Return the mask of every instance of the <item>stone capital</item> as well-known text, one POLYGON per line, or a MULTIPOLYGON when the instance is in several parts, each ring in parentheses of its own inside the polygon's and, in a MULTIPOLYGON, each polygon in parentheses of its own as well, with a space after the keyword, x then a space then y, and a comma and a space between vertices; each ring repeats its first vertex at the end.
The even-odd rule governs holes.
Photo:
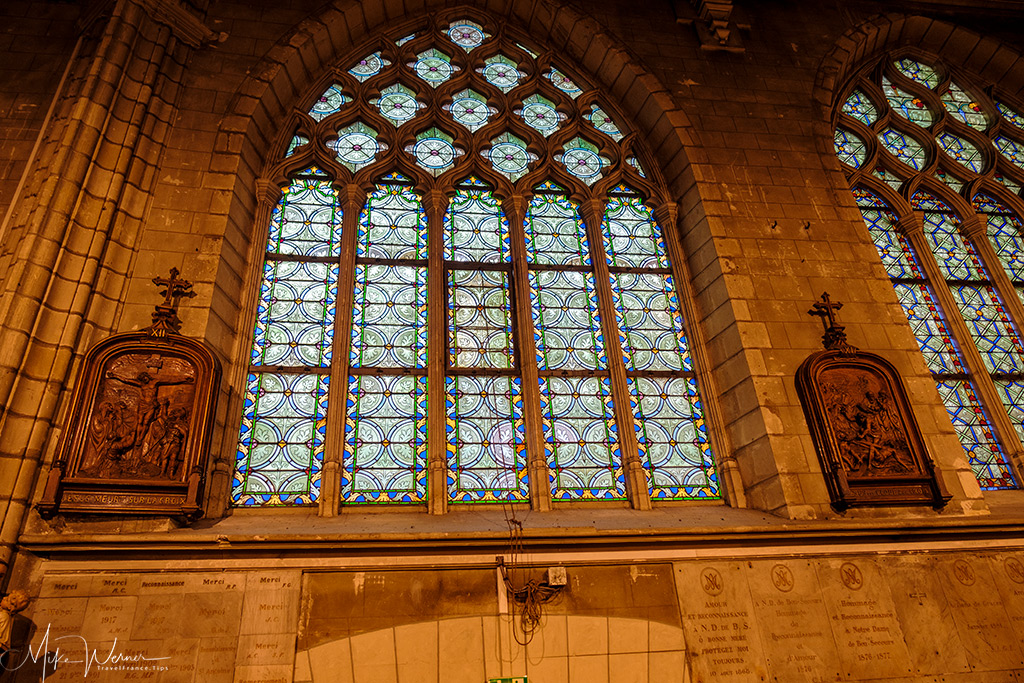
POLYGON ((223 32, 218 33, 213 31, 188 10, 179 0, 132 0, 142 7, 153 20, 169 27, 175 37, 193 48, 197 48, 213 42, 224 42, 228 36, 223 32))

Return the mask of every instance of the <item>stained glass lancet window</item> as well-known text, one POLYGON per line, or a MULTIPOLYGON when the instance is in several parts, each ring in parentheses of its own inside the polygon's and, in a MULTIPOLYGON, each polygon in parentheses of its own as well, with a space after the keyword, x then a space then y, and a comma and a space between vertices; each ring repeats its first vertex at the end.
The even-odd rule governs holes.
MULTIPOLYGON (((477 17, 441 12, 410 35, 394 35, 345 60, 301 106, 269 176, 290 178, 272 217, 239 445, 234 495, 235 505, 349 505, 533 503, 540 494, 556 502, 715 499, 720 495, 674 272, 652 207, 663 193, 659 174, 627 118, 588 79, 544 50, 507 37, 507 29, 477 17), (626 478, 627 458, 637 458, 647 478, 626 478)), ((864 142, 851 146, 863 158, 864 142)))
POLYGON ((328 389, 341 236, 341 215, 336 192, 323 171, 313 166, 293 176, 271 218, 247 383, 232 495, 234 504, 244 506, 267 504, 308 504, 318 501, 326 428, 328 389))
POLYGON ((835 132, 837 156, 842 160, 870 234, 888 272, 974 472, 983 488, 1016 488, 1018 480, 1005 452, 1020 449, 998 441, 1011 437, 1004 417, 1003 410, 1020 438, 1024 438, 1024 348, 1020 335, 1020 320, 1014 318, 1024 274, 1022 222, 1009 206, 977 188, 993 181, 1016 194, 1020 191, 1017 149, 1024 149, 1011 106, 981 95, 983 89, 940 65, 906 57, 887 61, 855 82, 839 110, 835 132), (898 218, 912 219, 923 228, 924 245, 934 255, 934 266, 919 261, 898 218), (901 215, 868 186, 886 189, 879 181, 912 195, 901 215), (880 140, 878 147, 853 146, 848 128, 866 127, 880 140), (975 220, 970 209, 953 209, 972 203, 986 231, 979 235, 964 228, 966 219, 975 220), (991 274, 1005 270, 1013 289, 1002 291, 991 274), (887 154, 899 161, 898 175, 888 171, 887 154), (974 192, 955 203, 942 197, 974 192), (979 249, 978 238, 984 242, 986 234, 993 250, 979 249), (949 297, 937 295, 933 287, 949 288, 949 297), (883 100, 872 99, 870 92, 882 92, 883 100), (944 311, 940 299, 953 302, 944 311))

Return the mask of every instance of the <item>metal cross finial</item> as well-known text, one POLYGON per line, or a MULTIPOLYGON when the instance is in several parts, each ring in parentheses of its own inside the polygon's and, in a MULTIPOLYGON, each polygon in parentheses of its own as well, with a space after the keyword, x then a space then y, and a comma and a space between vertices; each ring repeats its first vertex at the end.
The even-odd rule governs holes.
POLYGON ((159 292, 165 297, 162 306, 176 310, 182 297, 193 297, 197 295, 192 290, 192 283, 186 280, 177 278, 180 272, 177 268, 173 267, 169 271, 170 278, 156 277, 153 278, 153 283, 160 287, 165 288, 159 292))
POLYGON ((839 302, 832 302, 828 293, 824 292, 821 297, 821 301, 816 302, 812 305, 812 309, 808 311, 809 315, 821 317, 826 331, 830 329, 838 326, 835 313, 842 308, 843 304, 839 302))

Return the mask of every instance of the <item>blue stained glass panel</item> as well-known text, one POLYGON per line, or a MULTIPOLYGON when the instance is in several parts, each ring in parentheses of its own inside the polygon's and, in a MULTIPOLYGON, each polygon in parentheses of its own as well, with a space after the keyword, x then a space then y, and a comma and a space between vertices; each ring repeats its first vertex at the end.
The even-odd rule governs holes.
POLYGON ((334 84, 329 87, 318 99, 313 105, 308 114, 313 118, 318 121, 322 120, 327 117, 340 111, 343 106, 351 100, 343 93, 340 85, 334 84))
POLYGON ((934 69, 918 61, 909 58, 905 58, 894 62, 897 69, 904 75, 909 78, 930 88, 934 88, 938 85, 940 78, 934 69))
POLYGON ((472 90, 466 89, 455 95, 451 104, 445 106, 446 111, 450 113, 454 120, 473 132, 487 124, 490 116, 494 114, 496 110, 488 106, 484 96, 472 90))
POLYGON ((329 377, 325 375, 269 373, 257 372, 248 375, 232 491, 232 503, 236 506, 274 506, 315 504, 318 500, 325 436, 329 377))
POLYGON ((504 376, 461 376, 446 377, 446 389, 448 456, 448 495, 452 503, 471 503, 528 500, 528 491, 521 383, 519 378, 504 376))
MULTIPOLYGON (((996 489, 1009 489, 1018 487, 1012 469, 1007 462, 1005 455, 1000 451, 993 451, 988 461, 971 462, 971 464, 983 488, 996 489)), ((1013 424, 1019 438, 1024 439, 1024 382, 1007 380, 994 380, 1002 401, 1013 424)))
POLYGON ((388 149, 385 144, 377 140, 377 132, 361 122, 356 122, 338 131, 338 138, 328 143, 328 147, 335 151, 337 160, 354 173, 373 162, 377 154, 388 149))
POLYGON ((514 351, 512 339, 510 285, 508 272, 501 270, 448 270, 448 327, 449 365, 453 368, 478 368, 509 369, 514 366, 514 351))
POLYGON ((877 120, 877 111, 874 105, 864 92, 859 90, 855 90, 844 103, 842 110, 845 114, 854 118, 869 126, 877 120))
POLYGON ((491 149, 480 152, 484 157, 490 160, 493 168, 515 182, 524 176, 529 172, 529 165, 539 160, 538 156, 526 148, 526 142, 510 133, 507 132, 491 140, 491 149))
POLYGON ((454 21, 449 26, 448 36, 451 41, 468 52, 480 46, 490 35, 483 31, 483 27, 476 23, 465 19, 454 21))
POLYGON ((435 49, 431 49, 417 55, 417 60, 409 65, 419 77, 434 88, 450 79, 454 73, 458 71, 458 67, 452 64, 449 56, 435 49))
POLYGON ((973 204, 976 211, 985 216, 987 225, 987 234, 1007 274, 1015 285, 1024 284, 1024 239, 1022 235, 1024 223, 1004 205, 993 198, 979 193, 975 198, 973 204))
POLYGON ((610 393, 610 380, 606 377, 549 377, 540 377, 541 399, 545 447, 553 498, 557 500, 622 500, 626 497, 624 477, 610 393))
MULTIPOLYGON (((610 265, 620 267, 649 268, 668 268, 669 264, 665 254, 665 248, 660 229, 649 209, 640 197, 630 194, 613 194, 608 201, 602 226, 606 256, 610 265)), ((612 192, 630 192, 627 188, 619 186, 612 192)))
POLYGON ((953 343, 941 310, 935 301, 930 286, 926 284, 907 284, 894 282, 893 286, 930 371, 937 374, 947 373, 957 374, 966 372, 958 350, 953 343))
POLYGON ((887 211, 872 209, 862 208, 862 215, 868 227, 870 236, 874 242, 889 277, 901 279, 919 279, 924 277, 919 268, 915 257, 905 237, 895 229, 896 217, 887 211))
POLYGON ((304 136, 296 134, 289 143, 285 155, 286 158, 292 155, 298 147, 308 144, 310 140, 304 136))
POLYGON ((357 264, 355 268, 355 306, 353 314, 351 364, 355 367, 424 368, 427 361, 427 269, 422 267, 371 264, 357 264))
POLYGON ((882 82, 883 92, 889 104, 895 112, 907 120, 920 126, 926 128, 933 123, 934 117, 924 101, 897 88, 887 79, 883 77, 882 82))
POLYGON ((527 258, 531 263, 572 266, 591 265, 585 226, 580 216, 578 205, 566 197, 562 189, 550 183, 537 187, 538 193, 533 196, 528 210, 526 222, 526 236, 527 258))
POLYGON ((1015 141, 1005 136, 1000 135, 995 137, 993 142, 1001 154, 1015 165, 1024 168, 1024 147, 1015 141))
MULTIPOLYGON (((968 461, 982 488, 987 489, 1016 488, 1012 473, 1002 449, 994 436, 990 422, 977 396, 972 383, 961 380, 942 380, 937 382, 939 392, 949 414, 954 428, 967 453, 968 461)), ((1016 393, 1016 388, 1009 383, 996 381, 997 387, 1004 392, 1016 393)))
POLYGON ((988 369, 995 373, 1019 373, 1024 371, 1024 347, 995 290, 990 286, 955 285, 951 283, 950 288, 973 339, 988 369))
POLYGON ((416 100, 414 91, 401 84, 394 84, 382 90, 379 97, 372 102, 384 117, 396 126, 400 125, 414 118, 420 109, 425 107, 416 100))
POLYGON ((1024 128, 1024 118, 1013 109, 1001 102, 996 101, 997 108, 1006 120, 1020 128, 1024 128))
POLYGON ((959 179, 940 168, 936 170, 935 177, 954 190, 954 191, 959 193, 962 189, 964 184, 959 179))
POLYGON ((284 189, 282 198, 272 213, 268 235, 267 253, 313 258, 320 257, 336 257, 340 255, 342 217, 336 192, 329 181, 312 178, 296 178, 284 189))
POLYGON ((593 105, 590 112, 584 116, 596 129, 608 135, 618 142, 623 138, 623 134, 612 118, 606 112, 596 105, 593 105))
POLYGON ((349 387, 345 450, 342 463, 342 497, 348 503, 420 503, 427 499, 427 403, 426 378, 406 375, 361 375, 349 377, 349 387))
POLYGON ((400 259, 424 259, 427 255, 427 219, 418 195, 405 185, 397 184, 381 184, 369 195, 366 206, 360 218, 357 240, 357 257, 400 259))
MULTIPOLYGON (((953 214, 926 209, 924 215, 924 229, 940 267, 948 280, 988 280, 987 273, 974 248, 959 232, 959 221, 953 214)), ((914 197, 915 208, 921 209, 933 203, 920 191, 914 197)))
POLYGON ((971 143, 957 136, 944 132, 935 138, 939 145, 948 155, 962 165, 977 173, 982 173, 984 160, 979 149, 971 143))
POLYGON ((954 82, 951 82, 940 98, 944 106, 953 117, 980 131, 984 131, 988 126, 988 121, 979 103, 954 82))
POLYGON ((901 186, 903 181, 900 177, 883 167, 879 166, 872 171, 872 175, 882 180, 891 187, 898 190, 901 186))
POLYGON ((378 51, 363 58, 352 68, 348 72, 361 82, 368 80, 382 71, 387 66, 392 63, 380 55, 382 54, 378 51))
POLYGON ((642 178, 647 178, 647 176, 638 160, 635 156, 631 156, 626 159, 627 163, 637 171, 638 175, 642 178))
POLYGON ((464 154, 464 150, 454 145, 452 137, 437 128, 431 128, 417 135, 415 144, 406 147, 405 151, 413 155, 419 165, 425 168, 433 175, 437 176, 453 166, 457 158, 464 154))
POLYGON ((535 94, 527 97, 523 100, 523 106, 515 112, 523 121, 546 137, 557 130, 563 121, 567 118, 565 114, 557 111, 553 102, 540 95, 535 94))
POLYGON ((612 273, 613 294, 624 358, 628 370, 641 371, 692 371, 692 366, 674 285, 670 276, 659 273, 612 273))
POLYGON ((629 381, 633 406, 637 419, 636 424, 641 460, 648 474, 652 499, 713 499, 719 497, 719 487, 696 381, 693 377, 631 377, 629 381))
POLYGON ((485 66, 478 70, 484 76, 487 81, 505 93, 509 92, 517 86, 525 74, 518 69, 515 61, 503 55, 499 54, 485 60, 485 66))
POLYGON ((910 136, 889 127, 881 132, 878 137, 883 146, 898 159, 915 170, 919 170, 923 167, 926 155, 922 146, 910 136))
POLYGON ((474 178, 469 178, 463 187, 459 188, 451 199, 444 219, 445 249, 445 259, 452 261, 465 261, 499 263, 510 262, 509 228, 502 207, 489 188, 474 178))
POLYGON ((834 133, 834 147, 837 155, 841 161, 855 168, 859 168, 865 160, 866 152, 865 144, 859 137, 852 133, 843 129, 837 128, 834 133))
POLYGON ((326 263, 273 260, 268 259, 265 264, 251 357, 252 364, 259 366, 326 367, 330 366, 334 311, 337 290, 338 265, 326 263))
POLYGON ((555 159, 561 162, 569 173, 575 176, 588 185, 594 184, 600 177, 604 168, 610 167, 611 161, 607 158, 599 154, 597 146, 577 136, 563 145, 564 152, 556 155, 555 159))
POLYGON ((542 370, 593 370, 607 367, 593 274, 576 270, 532 270, 529 274, 538 366, 542 370))
POLYGON ((551 68, 545 75, 553 84, 557 88, 574 99, 578 97, 584 91, 563 73, 557 69, 551 68))

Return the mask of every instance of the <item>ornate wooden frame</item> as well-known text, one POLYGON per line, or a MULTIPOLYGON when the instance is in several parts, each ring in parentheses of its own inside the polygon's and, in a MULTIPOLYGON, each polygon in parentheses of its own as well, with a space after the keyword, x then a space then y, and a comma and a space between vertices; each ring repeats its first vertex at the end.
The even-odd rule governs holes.
POLYGON ((861 351, 847 344, 843 327, 836 324, 831 313, 842 305, 829 302, 827 292, 823 304, 816 304, 812 314, 829 317, 824 339, 827 349, 812 354, 798 367, 796 386, 822 466, 833 507, 840 511, 856 506, 927 505, 942 508, 950 499, 929 458, 904 385, 895 367, 879 355, 861 351))
POLYGON ((42 517, 49 518, 58 513, 169 515, 192 519, 199 516, 221 371, 219 361, 201 341, 178 335, 177 300, 191 287, 172 270, 172 278, 157 283, 168 285, 167 299, 154 315, 154 325, 145 331, 117 334, 99 342, 87 352, 72 398, 58 453, 49 473, 42 498, 36 507, 42 517))

